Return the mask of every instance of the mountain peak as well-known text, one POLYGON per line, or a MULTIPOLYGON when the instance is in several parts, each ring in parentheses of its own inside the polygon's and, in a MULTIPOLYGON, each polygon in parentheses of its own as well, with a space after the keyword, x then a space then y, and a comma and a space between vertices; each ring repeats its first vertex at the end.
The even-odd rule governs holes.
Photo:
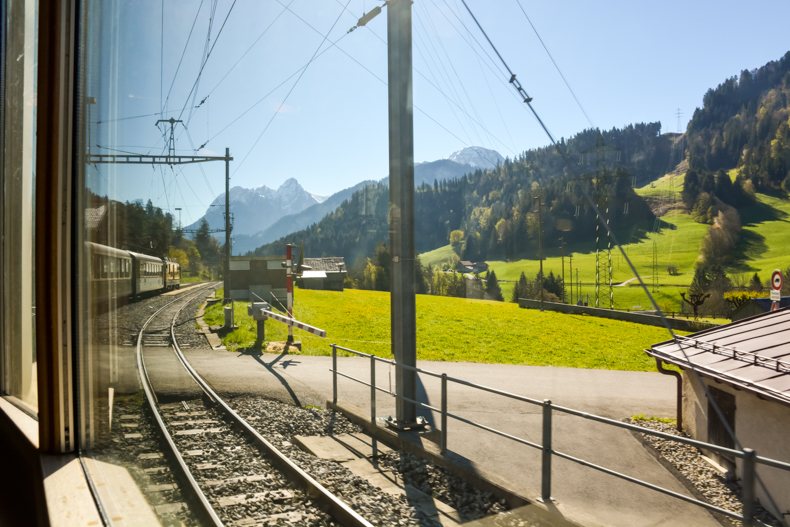
POLYGON ((477 146, 471 146, 455 152, 449 156, 450 160, 458 163, 468 165, 477 168, 487 169, 494 168, 499 164, 505 160, 497 151, 477 146))
POLYGON ((295 178, 288 178, 283 182, 277 190, 278 194, 280 192, 287 191, 285 192, 300 191, 298 190, 304 191, 303 187, 300 184, 295 178))

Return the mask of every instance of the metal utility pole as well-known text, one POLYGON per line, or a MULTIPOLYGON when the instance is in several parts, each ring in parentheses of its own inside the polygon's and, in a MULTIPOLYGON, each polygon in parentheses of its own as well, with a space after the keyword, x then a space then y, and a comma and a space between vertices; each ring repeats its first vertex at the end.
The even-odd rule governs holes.
POLYGON ((391 284, 391 344, 396 363, 396 427, 403 429, 411 427, 417 423, 416 406, 412 401, 416 400, 416 372, 407 368, 416 366, 416 335, 414 217, 413 101, 412 96, 412 13, 411 0, 390 0, 387 5, 389 132, 389 214, 390 246, 392 261, 391 284))
POLYGON ((158 127, 160 123, 168 123, 170 126, 170 130, 168 140, 168 157, 175 157, 175 142, 174 129, 176 123, 183 123, 183 121, 177 119, 172 118, 168 119, 163 119, 157 120, 155 124, 158 127))
POLYGON ((232 301, 230 294, 230 272, 231 244, 231 228, 230 205, 229 193, 230 189, 229 180, 230 182, 230 172, 229 168, 230 158, 229 148, 226 147, 225 152, 225 257, 223 277, 224 294, 223 303, 226 304, 232 301))
POLYGON ((573 259, 572 252, 569 256, 569 274, 571 282, 570 291, 570 304, 573 304, 573 299, 574 297, 573 292, 574 288, 573 271, 573 267, 572 263, 573 259))
POLYGON ((542 204, 540 194, 533 197, 537 200, 538 208, 538 231, 539 253, 539 277, 540 299, 540 311, 543 311, 544 294, 543 289, 544 280, 543 261, 542 223, 542 204))

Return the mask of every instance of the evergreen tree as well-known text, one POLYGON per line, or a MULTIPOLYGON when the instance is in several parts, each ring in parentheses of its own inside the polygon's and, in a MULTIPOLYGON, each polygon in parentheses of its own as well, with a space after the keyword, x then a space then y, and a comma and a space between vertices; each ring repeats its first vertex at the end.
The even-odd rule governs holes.
POLYGON ((493 270, 489 270, 486 276, 486 280, 485 291, 487 296, 493 300, 502 301, 504 300, 495 272, 493 270))

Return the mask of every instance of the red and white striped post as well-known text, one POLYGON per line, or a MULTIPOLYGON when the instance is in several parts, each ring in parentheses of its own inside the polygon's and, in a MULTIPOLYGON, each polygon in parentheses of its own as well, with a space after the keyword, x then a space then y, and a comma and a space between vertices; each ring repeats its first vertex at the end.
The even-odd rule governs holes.
MULTIPOLYGON (((290 244, 286 244, 286 308, 289 318, 293 318, 293 262, 292 253, 293 245, 289 243, 290 244)), ((288 331, 287 343, 293 343, 293 328, 289 324, 288 331)))

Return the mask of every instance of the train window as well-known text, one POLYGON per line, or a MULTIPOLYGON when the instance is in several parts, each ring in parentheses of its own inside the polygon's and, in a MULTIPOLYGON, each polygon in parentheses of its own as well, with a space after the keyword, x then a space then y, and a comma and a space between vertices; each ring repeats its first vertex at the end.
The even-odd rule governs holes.
POLYGON ((34 237, 35 147, 37 42, 36 37, 37 2, 31 0, 10 0, 2 2, 0 12, 0 63, 0 114, 3 129, 0 133, 0 183, 3 189, 0 205, 0 232, 2 240, 0 247, 0 272, 2 279, 0 286, 0 343, 0 392, 14 397, 35 412, 37 407, 36 364, 34 329, 35 320, 34 293, 34 237))

